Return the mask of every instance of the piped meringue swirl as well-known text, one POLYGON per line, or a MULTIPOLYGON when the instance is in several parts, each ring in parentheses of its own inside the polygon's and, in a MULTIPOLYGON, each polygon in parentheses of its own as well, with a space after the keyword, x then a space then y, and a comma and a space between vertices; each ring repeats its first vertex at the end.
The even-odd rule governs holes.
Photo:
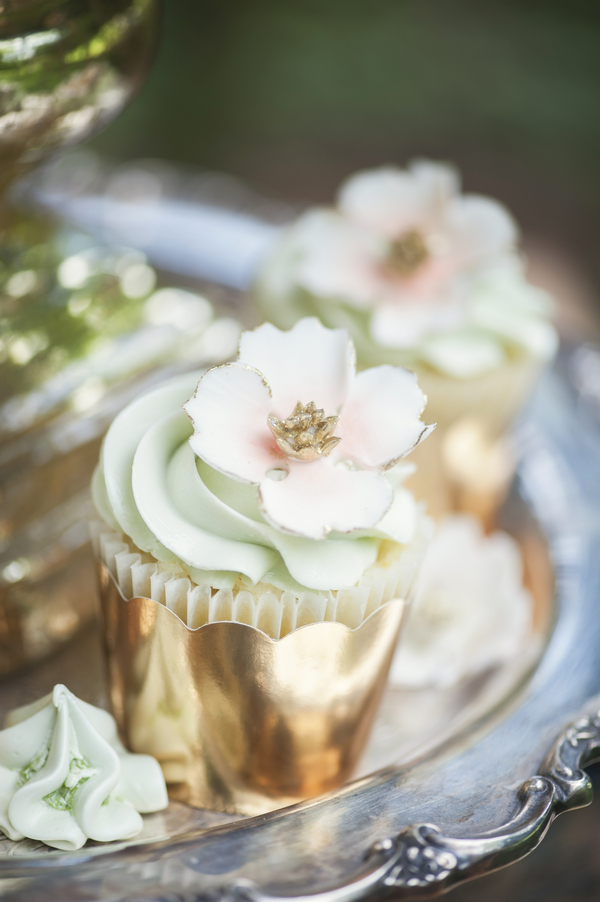
POLYGON ((90 839, 99 842, 129 839, 142 832, 143 824, 140 814, 163 810, 168 803, 166 786, 158 762, 147 754, 129 754, 120 742, 115 721, 110 714, 75 697, 64 685, 58 684, 48 696, 9 713, 6 728, 0 732, 0 830, 12 840, 30 838, 64 851, 78 850, 90 839))

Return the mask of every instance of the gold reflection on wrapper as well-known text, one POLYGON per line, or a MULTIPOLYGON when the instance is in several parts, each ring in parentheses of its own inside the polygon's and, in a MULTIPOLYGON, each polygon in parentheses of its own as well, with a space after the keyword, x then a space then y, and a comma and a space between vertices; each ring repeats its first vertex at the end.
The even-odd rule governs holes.
POLYGON ((196 630, 189 629, 175 614, 159 603, 141 596, 126 601, 105 566, 99 564, 100 588, 114 713, 126 745, 135 752, 152 754, 160 761, 171 796, 200 807, 246 814, 260 814, 336 788, 350 778, 368 737, 385 682, 403 617, 404 601, 395 598, 377 610, 355 630, 335 621, 309 624, 276 641, 249 625, 233 622, 208 623, 196 630))
POLYGON ((417 367, 418 383, 428 399, 426 407, 428 421, 438 423, 431 436, 411 453, 409 460, 416 465, 416 472, 406 482, 406 486, 418 499, 427 501, 427 513, 437 519, 454 512, 467 512, 478 516, 488 529, 492 527, 498 509, 506 497, 514 472, 515 460, 508 434, 512 423, 531 392, 543 365, 539 359, 522 355, 493 370, 471 378, 461 379, 443 375, 426 366, 417 367))

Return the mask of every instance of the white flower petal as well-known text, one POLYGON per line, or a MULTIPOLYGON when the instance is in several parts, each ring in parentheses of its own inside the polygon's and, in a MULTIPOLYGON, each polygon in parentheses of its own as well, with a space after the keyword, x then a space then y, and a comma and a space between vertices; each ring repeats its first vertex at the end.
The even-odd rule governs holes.
POLYGON ((267 419, 272 407, 271 391, 261 372, 239 364, 227 364, 210 370, 200 379, 194 396, 183 406, 194 425, 194 433, 190 438, 190 443, 197 456, 216 469, 243 482, 258 483, 263 479, 265 473, 283 455, 279 451, 267 424, 267 419))
POLYGON ((359 225, 372 229, 390 238, 395 238, 414 228, 423 228, 438 216, 443 205, 458 189, 458 181, 455 171, 447 166, 423 161, 414 163, 408 171, 393 167, 383 167, 357 174, 343 183, 338 196, 338 206, 343 213, 359 225))
POLYGON ((295 282, 310 293, 318 296, 342 299, 354 306, 363 307, 372 305, 380 288, 380 262, 386 251, 387 243, 382 237, 360 228, 344 219, 335 212, 318 210, 304 215, 288 234, 288 259, 292 258, 291 269, 295 282))
POLYGON ((424 159, 415 159, 408 164, 408 172, 425 188, 426 186, 430 199, 440 207, 453 197, 459 194, 461 187, 461 181, 460 174, 456 167, 448 163, 442 163, 424 159))
POLYGON ((515 661, 532 639, 532 599, 522 583, 522 562, 518 544, 508 534, 497 532, 485 537, 478 519, 465 515, 451 516, 442 522, 428 550, 410 615, 391 668, 390 679, 392 684, 415 687, 432 686, 447 686, 508 660, 515 661))
MULTIPOLYGON (((256 487, 241 484, 224 476, 200 461, 195 480, 188 477, 187 472, 181 472, 181 482, 187 486, 186 502, 189 506, 189 519, 196 518, 199 525, 235 539, 255 543, 255 554, 261 553, 260 544, 271 544, 281 556, 282 560, 276 563, 279 575, 284 574, 283 580, 272 579, 273 571, 261 576, 264 581, 273 583, 283 588, 289 588, 290 576, 301 586, 317 589, 336 589, 356 583, 364 571, 377 557, 378 543, 371 535, 367 537, 340 538, 335 541, 317 542, 283 533, 264 522, 258 511, 256 487), (232 525, 229 530, 222 529, 228 522, 232 525)), ((177 457, 184 457, 178 451, 177 457)))
POLYGON ((454 252, 463 263, 482 263, 514 248, 518 239, 518 227, 507 209, 497 201, 486 197, 473 194, 452 199, 447 206, 445 213, 445 224, 452 241, 454 252))
MULTIPOLYGON (((268 411, 280 418, 288 418, 298 400, 305 404, 314 401, 319 408, 324 408, 326 416, 334 415, 345 401, 355 371, 354 348, 347 333, 340 329, 326 329, 317 318, 307 318, 300 320, 289 332, 283 332, 267 322, 253 331, 243 333, 240 343, 240 362, 255 368, 263 374, 272 390, 272 400, 268 411)), ((231 450, 234 457, 240 453, 239 447, 231 450)), ((219 464, 208 461, 218 469, 225 471, 219 464)), ((266 428, 266 414, 263 419, 266 428)))
POLYGON ((357 374, 349 396, 343 408, 336 431, 342 440, 333 452, 334 458, 340 460, 348 459, 364 467, 373 468, 385 467, 409 453, 414 447, 429 431, 420 419, 426 400, 418 385, 416 375, 405 368, 382 365, 357 374))
POLYGON ((263 515, 275 527, 292 534, 314 539, 323 539, 332 531, 344 533, 359 529, 367 529, 378 523, 391 505, 393 498, 393 489, 386 477, 379 472, 350 470, 333 464, 329 459, 324 459, 314 462, 291 462, 288 478, 278 481, 267 479, 260 485, 260 498, 263 515))

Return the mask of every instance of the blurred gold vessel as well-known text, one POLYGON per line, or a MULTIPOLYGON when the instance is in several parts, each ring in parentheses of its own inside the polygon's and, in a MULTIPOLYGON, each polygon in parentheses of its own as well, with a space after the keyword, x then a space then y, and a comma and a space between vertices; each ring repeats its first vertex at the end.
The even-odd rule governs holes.
POLYGON ((275 641, 256 628, 236 622, 209 623, 196 630, 189 629, 173 612, 151 599, 139 597, 126 601, 105 565, 99 564, 100 593, 105 630, 113 708, 124 742, 133 751, 153 754, 160 762, 172 796, 199 807, 256 815, 338 788, 351 777, 366 742, 380 700, 403 619, 405 604, 400 598, 392 600, 373 613, 355 631, 338 622, 319 622, 302 627, 275 641))
POLYGON ((86 140, 113 120, 143 84, 156 46, 159 10, 157 0, 49 0, 5 0, 0 6, 0 192, 16 177, 27 172, 53 154, 86 140))
MULTIPOLYGON (((6 0, 0 4, 0 344, 0 678, 42 658, 70 638, 93 613, 93 575, 86 535, 88 485, 98 454, 99 432, 93 424, 92 403, 78 404, 77 390, 107 391, 101 380, 85 385, 96 338, 112 341, 119 337, 109 331, 106 300, 118 292, 86 285, 89 308, 77 310, 77 303, 86 303, 85 291, 68 290, 61 280, 54 239, 60 244, 60 230, 33 215, 17 212, 4 197, 8 186, 52 155, 90 138, 117 116, 142 85, 154 54, 158 32, 159 0, 6 0), (81 374, 68 392, 69 368, 80 367, 81 374)), ((128 299, 123 297, 122 334, 138 326, 127 316, 128 299)))

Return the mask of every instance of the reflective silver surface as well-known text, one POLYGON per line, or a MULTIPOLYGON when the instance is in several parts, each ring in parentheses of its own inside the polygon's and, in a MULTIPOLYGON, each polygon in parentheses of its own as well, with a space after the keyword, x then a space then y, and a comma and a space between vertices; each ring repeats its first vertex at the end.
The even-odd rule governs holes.
POLYGON ((153 842, 107 853, 92 845, 78 856, 0 860, 4 898, 19 900, 74 899, 183 900, 298 897, 310 896, 317 902, 339 902, 343 900, 400 898, 439 892, 448 886, 521 857, 539 842, 552 819, 560 812, 590 802, 590 784, 579 768, 598 754, 599 722, 594 715, 600 705, 600 619, 597 615, 600 592, 600 422, 569 380, 572 352, 565 354, 540 388, 531 411, 520 429, 520 485, 548 537, 556 574, 556 623, 544 654, 529 683, 501 716, 466 731, 400 768, 388 768, 325 797, 261 817, 218 826, 202 821, 175 840, 153 842))

